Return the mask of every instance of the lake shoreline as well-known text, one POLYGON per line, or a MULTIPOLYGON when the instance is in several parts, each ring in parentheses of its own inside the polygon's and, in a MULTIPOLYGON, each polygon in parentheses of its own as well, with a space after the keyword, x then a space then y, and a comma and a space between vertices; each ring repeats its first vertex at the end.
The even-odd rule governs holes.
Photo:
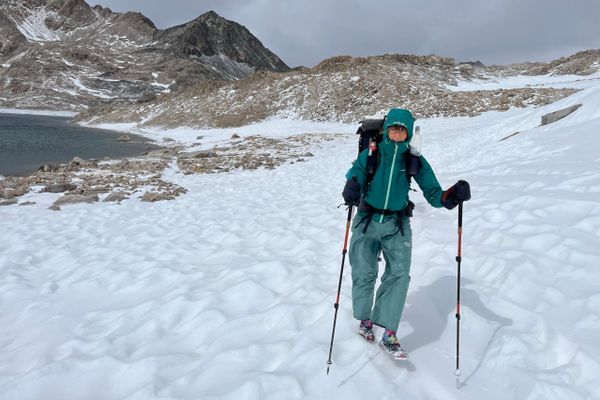
POLYGON ((60 111, 48 110, 26 109, 18 109, 4 108, 0 108, 0 114, 28 115, 41 116, 46 116, 67 117, 71 118, 75 117, 78 113, 70 111, 60 111))
POLYGON ((76 157, 68 163, 57 166, 48 165, 26 177, 16 177, 0 178, 0 206, 30 206, 38 204, 59 211, 63 204, 103 202, 120 202, 127 199, 137 199, 150 202, 174 199, 188 191, 183 185, 184 177, 188 175, 215 174, 262 169, 272 170, 283 164, 304 162, 315 155, 308 150, 319 143, 331 141, 339 134, 321 133, 307 133, 275 139, 258 135, 242 137, 236 135, 211 147, 199 150, 189 144, 179 144, 171 139, 165 140, 165 147, 136 157, 130 157, 119 160, 86 160, 76 157))
POLYGON ((5 108, 0 114, 0 175, 7 177, 23 177, 33 174, 45 165, 60 165, 69 163, 74 157, 90 160, 119 160, 124 158, 140 156, 147 152, 163 148, 152 139, 138 134, 107 129, 85 126, 73 122, 70 116, 52 114, 28 114, 24 112, 11 113, 5 108))
POLYGON ((95 128, 105 129, 135 138, 139 136, 161 144, 159 149, 146 152, 140 155, 109 159, 93 160, 79 156, 58 165, 46 165, 26 177, 0 178, 0 206, 35 206, 59 210, 65 203, 118 202, 136 200, 153 202, 173 199, 186 192, 187 175, 219 174, 260 169, 274 169, 283 164, 292 164, 306 161, 314 155, 308 150, 346 134, 354 137, 353 132, 339 131, 337 125, 314 123, 307 129, 306 123, 293 120, 273 120, 262 124, 226 129, 204 129, 181 127, 175 130, 166 130, 159 127, 142 128, 136 123, 124 124, 96 125, 95 128))

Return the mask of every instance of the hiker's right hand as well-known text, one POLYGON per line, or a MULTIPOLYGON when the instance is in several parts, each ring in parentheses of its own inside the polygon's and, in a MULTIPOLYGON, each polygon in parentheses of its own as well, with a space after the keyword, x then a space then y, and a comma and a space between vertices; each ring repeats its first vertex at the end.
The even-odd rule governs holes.
POLYGON ((360 185, 356 179, 357 178, 352 178, 347 181, 343 190, 342 196, 343 196, 346 205, 352 206, 356 206, 360 203, 361 193, 361 189, 360 185))

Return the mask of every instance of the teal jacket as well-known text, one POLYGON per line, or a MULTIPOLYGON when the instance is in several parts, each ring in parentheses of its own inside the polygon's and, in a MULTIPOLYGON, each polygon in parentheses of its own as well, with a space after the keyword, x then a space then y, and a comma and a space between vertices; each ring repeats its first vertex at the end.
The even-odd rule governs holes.
MULTIPOLYGON (((409 199, 409 179, 406 171, 405 156, 409 149, 409 143, 413 133, 414 118, 408 110, 395 108, 388 113, 383 130, 383 139, 378 146, 380 157, 379 163, 372 180, 366 188, 368 148, 362 151, 346 174, 347 179, 355 178, 361 186, 363 193, 363 199, 374 208, 396 211, 402 210, 407 206, 409 199), (388 136, 388 128, 392 125, 402 125, 406 127, 408 132, 408 139, 402 142, 392 142, 388 136)), ((431 167, 425 158, 421 154, 420 158, 421 164, 418 174, 413 177, 423 192, 424 196, 431 206, 438 208, 442 207, 441 200, 443 190, 440 186, 431 167)))

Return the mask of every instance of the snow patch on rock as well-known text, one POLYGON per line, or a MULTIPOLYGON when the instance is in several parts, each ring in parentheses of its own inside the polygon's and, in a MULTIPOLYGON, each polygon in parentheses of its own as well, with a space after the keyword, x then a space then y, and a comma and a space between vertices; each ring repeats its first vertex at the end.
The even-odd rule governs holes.
POLYGON ((45 23, 46 19, 50 17, 57 16, 55 12, 48 11, 44 6, 35 10, 22 21, 17 23, 17 27, 22 34, 30 41, 36 42, 51 41, 57 41, 61 40, 61 36, 55 31, 47 27, 45 23))

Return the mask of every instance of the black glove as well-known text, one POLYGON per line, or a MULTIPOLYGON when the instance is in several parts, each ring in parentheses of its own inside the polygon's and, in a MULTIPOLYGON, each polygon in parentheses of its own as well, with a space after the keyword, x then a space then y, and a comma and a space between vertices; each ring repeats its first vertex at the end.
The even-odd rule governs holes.
POLYGON ((348 180, 345 185, 342 195, 344 199, 346 205, 352 206, 356 206, 360 203, 361 195, 361 189, 360 185, 354 176, 353 178, 348 180))
POLYGON ((471 197, 470 186, 468 182, 460 179, 457 183, 442 193, 442 205, 446 208, 450 210, 456 207, 460 203, 464 201, 468 201, 471 197))

